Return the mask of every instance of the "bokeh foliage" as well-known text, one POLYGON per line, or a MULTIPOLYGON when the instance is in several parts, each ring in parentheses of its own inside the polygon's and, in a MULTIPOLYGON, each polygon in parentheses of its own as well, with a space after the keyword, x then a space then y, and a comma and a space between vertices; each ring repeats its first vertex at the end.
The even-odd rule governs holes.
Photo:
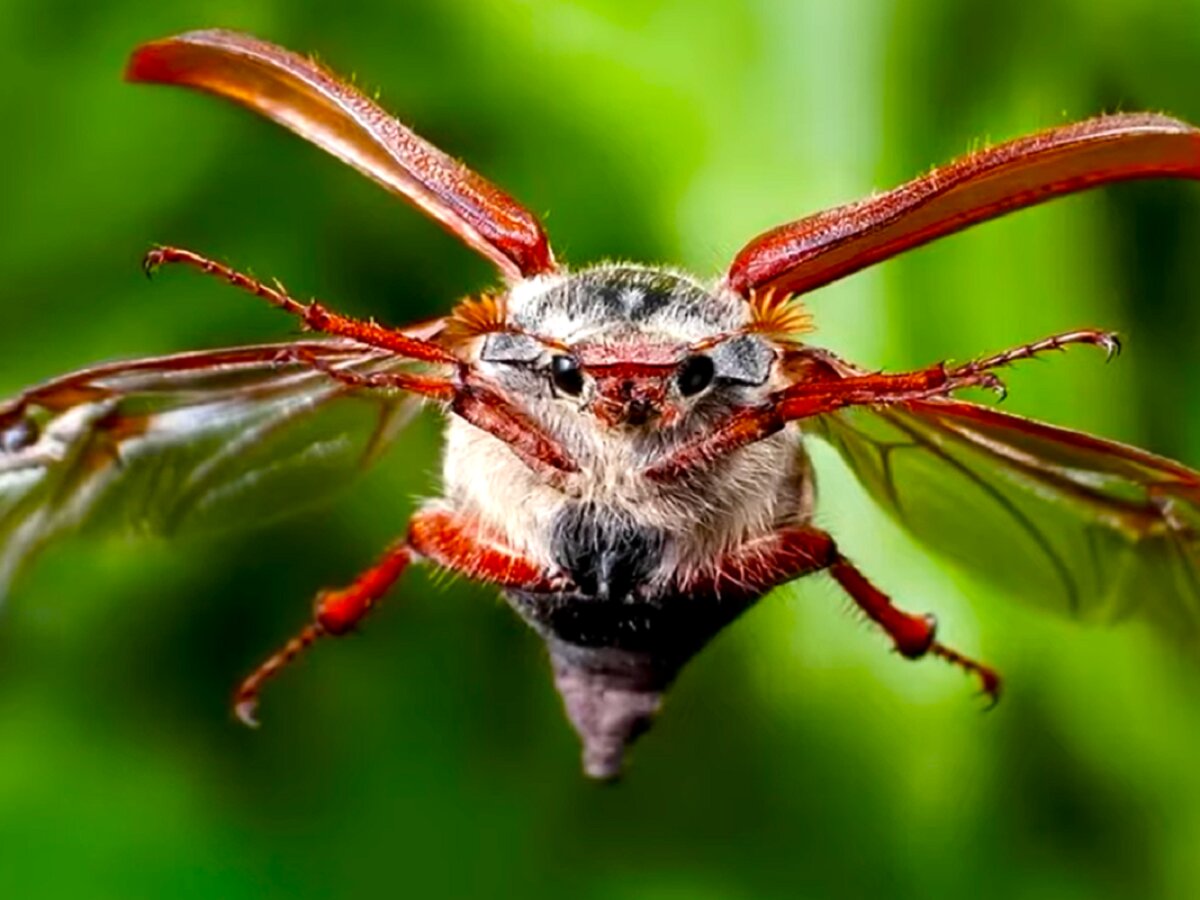
MULTIPOLYGON (((601 898, 848 897, 1184 897, 1200 895, 1200 695, 1195 668, 1135 629, 1095 630, 1037 615, 931 557, 875 512, 829 453, 819 453, 823 520, 867 571, 910 608, 937 610, 947 639, 998 664, 1011 690, 995 713, 977 715, 963 677, 938 663, 908 664, 846 614, 837 592, 819 576, 771 596, 688 668, 621 787, 585 784, 536 640, 484 589, 412 575, 356 638, 322 648, 268 693, 258 734, 231 724, 227 689, 303 620, 314 588, 345 580, 401 529, 417 498, 436 492, 437 425, 430 415, 386 464, 332 506, 263 530, 204 542, 68 544, 52 551, 11 596, 0 623, 0 896, 15 897, 575 896, 601 898)), ((399 323, 437 314, 491 277, 484 263, 370 184, 275 127, 205 98, 121 84, 123 56, 138 42, 196 26, 245 28, 357 73, 409 122, 541 211, 561 253, 577 264, 607 256, 669 262, 713 274, 750 235, 780 221, 896 183, 971 146, 1105 110, 1162 109, 1200 122, 1200 2, 1050 0, 1035 4, 647 0, 421 2, 96 4, 9 0, 0 6, 0 109, 7 136, 0 144, 0 386, 5 391, 94 360, 286 337, 292 324, 213 282, 176 271, 147 284, 137 258, 155 240, 201 249, 353 312, 399 323)), ((1010 408, 1136 442, 1199 464, 1200 188, 1177 183, 1121 187, 1016 215, 821 291, 811 299, 824 343, 863 364, 896 367, 967 356, 1081 324, 1117 327, 1129 351, 1109 368, 1086 351, 1012 372, 1010 408)))

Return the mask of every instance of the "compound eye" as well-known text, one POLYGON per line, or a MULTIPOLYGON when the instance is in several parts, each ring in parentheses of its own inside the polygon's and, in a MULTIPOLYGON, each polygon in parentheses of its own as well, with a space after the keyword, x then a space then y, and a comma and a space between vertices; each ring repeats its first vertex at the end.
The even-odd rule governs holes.
POLYGON ((579 363, 572 355, 554 355, 551 361, 550 366, 553 384, 558 391, 569 396, 577 397, 582 393, 584 385, 583 375, 579 363))
POLYGON ((704 355, 693 355, 682 362, 677 378, 679 388, 682 395, 687 396, 693 396, 704 390, 712 383, 715 373, 715 367, 712 359, 704 355))

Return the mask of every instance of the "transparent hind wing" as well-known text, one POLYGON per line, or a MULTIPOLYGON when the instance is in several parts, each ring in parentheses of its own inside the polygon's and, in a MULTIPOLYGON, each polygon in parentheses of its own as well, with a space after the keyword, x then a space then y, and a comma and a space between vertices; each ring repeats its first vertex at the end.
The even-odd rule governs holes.
POLYGON ((240 527, 273 518, 321 500, 384 452, 420 405, 414 396, 352 390, 291 356, 297 349, 322 363, 366 374, 411 368, 414 364, 351 342, 317 340, 196 352, 97 366, 51 380, 0 406, 0 589, 50 540, 74 529, 162 534, 240 527))
POLYGON ((1106 621, 1139 617, 1164 632, 1194 646, 1200 635, 1200 474, 1176 462, 1128 446, 961 401, 928 400, 881 408, 854 408, 811 420, 805 428, 834 446, 872 496, 919 539, 944 554, 986 575, 1016 596, 1082 619, 1106 621))

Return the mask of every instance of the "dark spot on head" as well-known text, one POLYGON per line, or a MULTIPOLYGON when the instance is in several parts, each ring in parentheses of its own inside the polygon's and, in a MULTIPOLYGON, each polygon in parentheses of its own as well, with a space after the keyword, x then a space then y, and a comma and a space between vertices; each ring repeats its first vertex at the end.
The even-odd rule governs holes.
POLYGON ((669 272, 635 268, 601 267, 576 274, 535 300, 531 307, 516 321, 523 327, 533 329, 552 312, 561 312, 573 319, 592 323, 621 322, 637 325, 646 323, 669 310, 672 316, 710 324, 715 332, 727 327, 727 310, 701 287, 669 272))
POLYGON ((590 288, 612 318, 637 323, 644 322, 669 304, 679 287, 679 283, 647 282, 641 283, 618 278, 596 284, 590 288))

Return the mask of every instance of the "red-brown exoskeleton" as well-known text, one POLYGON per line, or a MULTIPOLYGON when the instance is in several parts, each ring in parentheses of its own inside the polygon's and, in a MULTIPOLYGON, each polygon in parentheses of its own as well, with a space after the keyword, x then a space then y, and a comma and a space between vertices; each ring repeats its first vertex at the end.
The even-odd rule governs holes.
POLYGON ((283 124, 416 205, 497 266, 503 285, 462 302, 444 319, 403 330, 349 319, 188 251, 162 247, 148 254, 148 270, 177 262, 216 275, 297 317, 314 339, 97 366, 35 387, 0 408, 0 565, 5 576, 53 535, 104 513, 164 531, 249 507, 243 497, 296 471, 374 459, 423 399, 447 413, 443 496, 417 512, 406 535, 351 585, 318 594, 313 622, 241 684, 236 714, 252 723, 261 685, 317 639, 353 628, 414 560, 499 586, 515 610, 544 638, 568 715, 582 738, 586 773, 605 779, 619 774, 626 746, 650 722, 678 669, 721 629, 775 586, 825 570, 907 658, 936 655, 970 672, 994 700, 1000 689, 998 674, 937 640, 933 617, 905 612, 860 572, 813 522, 813 478, 803 444, 809 434, 831 441, 876 499, 929 543, 997 574, 1079 616, 1140 612, 1171 630, 1194 630, 1200 601, 1200 473, 1149 453, 952 398, 963 387, 1001 388, 997 368, 1077 342, 1116 352, 1115 336, 1090 329, 1059 335, 971 363, 892 374, 864 370, 806 342, 811 323, 800 295, 866 266, 981 221, 1070 192, 1132 178, 1200 176, 1200 131, 1163 115, 1129 114, 1100 117, 981 150, 887 193, 800 220, 756 237, 712 283, 664 268, 609 263, 571 272, 556 260, 538 221, 504 193, 424 141, 314 62, 244 35, 208 30, 144 45, 130 59, 129 79, 183 85, 227 97, 283 124), (330 429, 318 423, 350 402, 366 418, 330 429))

